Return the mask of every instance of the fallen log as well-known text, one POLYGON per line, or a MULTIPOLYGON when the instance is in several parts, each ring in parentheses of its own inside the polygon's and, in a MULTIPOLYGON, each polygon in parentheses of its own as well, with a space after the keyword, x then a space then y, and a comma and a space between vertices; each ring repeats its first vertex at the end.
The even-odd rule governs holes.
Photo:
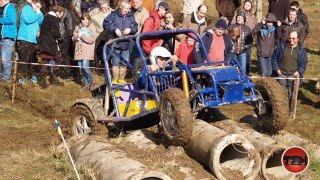
POLYGON ((261 160, 259 155, 254 146, 247 140, 242 135, 236 134, 228 134, 224 131, 209 124, 203 121, 198 119, 193 130, 192 136, 186 147, 186 152, 193 158, 203 165, 209 167, 214 175, 219 179, 255 179, 257 176, 260 169, 261 164, 261 160))
POLYGON ((118 149, 107 141, 107 140, 99 136, 84 136, 80 137, 72 137, 68 142, 72 154, 76 162, 82 164, 86 164, 93 169, 97 176, 97 179, 102 179, 111 180, 115 179, 128 180, 139 180, 152 178, 166 180, 170 180, 171 178, 164 174, 159 172, 150 171, 146 166, 139 162, 135 160, 130 159, 126 157, 126 153, 118 149))
POLYGON ((244 125, 233 120, 225 120, 219 121, 211 124, 229 133, 234 133, 242 135, 248 139, 255 147, 260 154, 262 159, 261 163, 261 174, 264 179, 293 179, 297 178, 295 174, 290 173, 282 166, 281 159, 283 152, 287 149, 286 146, 277 144, 275 140, 269 136, 260 133, 256 131, 251 128, 244 125))

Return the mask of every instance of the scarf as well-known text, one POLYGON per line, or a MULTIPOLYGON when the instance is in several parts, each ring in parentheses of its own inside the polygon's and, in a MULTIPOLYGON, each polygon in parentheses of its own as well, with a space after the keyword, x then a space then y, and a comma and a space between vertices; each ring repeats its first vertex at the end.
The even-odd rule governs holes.
POLYGON ((268 30, 266 25, 263 25, 261 29, 260 28, 261 36, 263 36, 267 35, 267 34, 272 32, 276 30, 274 25, 272 25, 268 30))

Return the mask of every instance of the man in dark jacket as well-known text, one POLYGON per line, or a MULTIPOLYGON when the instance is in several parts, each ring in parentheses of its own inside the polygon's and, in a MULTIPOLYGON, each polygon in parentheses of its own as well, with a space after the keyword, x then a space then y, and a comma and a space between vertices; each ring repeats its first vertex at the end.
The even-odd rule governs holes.
MULTIPOLYGON (((111 39, 127 35, 134 35, 138 30, 138 26, 133 15, 130 11, 131 5, 129 1, 122 1, 119 9, 118 9, 107 16, 103 23, 103 25, 104 29, 108 31, 110 33, 111 39)), ((118 56, 113 56, 113 62, 112 60, 113 65, 112 69, 113 73, 113 82, 116 83, 125 83, 124 79, 126 75, 126 72, 127 68, 118 56)), ((117 52, 125 61, 129 62, 130 52, 130 42, 128 41, 124 41, 122 42, 118 42, 115 46, 115 52, 117 52)))
POLYGON ((299 43, 299 36, 297 31, 290 31, 288 41, 281 43, 277 48, 272 58, 272 65, 273 69, 277 74, 279 78, 279 83, 288 89, 289 97, 289 112, 292 113, 293 111, 294 97, 294 88, 295 80, 286 78, 294 78, 298 77, 302 78, 307 66, 308 58, 305 49, 299 43))
POLYGON ((305 32, 305 36, 307 36, 309 32, 309 27, 308 18, 306 14, 304 13, 300 7, 299 2, 297 1, 292 1, 290 5, 290 7, 296 9, 297 11, 297 17, 298 21, 302 23, 304 26, 305 32))
POLYGON ((288 40, 289 32, 293 31, 294 30, 298 32, 299 34, 299 41, 302 45, 303 44, 306 38, 305 28, 304 27, 302 23, 298 21, 297 16, 297 10, 292 8, 289 10, 289 14, 287 20, 283 22, 281 26, 277 29, 277 35, 280 41, 280 42, 288 40))
MULTIPOLYGON (((232 41, 229 35, 228 35, 224 33, 227 27, 227 23, 223 20, 221 19, 216 22, 216 23, 214 28, 205 32, 202 36, 203 43, 209 58, 211 62, 220 62, 224 60, 228 60, 233 58, 235 54, 234 54, 232 41)), ((201 48, 199 43, 196 43, 196 44, 193 51, 194 53, 194 62, 197 63, 203 63, 207 58, 201 48)))

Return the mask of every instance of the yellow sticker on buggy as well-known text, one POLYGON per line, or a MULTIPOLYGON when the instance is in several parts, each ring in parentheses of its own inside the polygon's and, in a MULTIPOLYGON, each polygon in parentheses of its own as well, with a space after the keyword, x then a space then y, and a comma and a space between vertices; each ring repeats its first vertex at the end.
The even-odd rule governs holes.
MULTIPOLYGON (((127 103, 124 103, 118 104, 119 111, 121 116, 124 117, 130 117, 138 114, 142 112, 142 107, 141 109, 142 101, 143 100, 132 100, 129 105, 126 111, 127 103), (125 113, 127 114, 124 114, 125 113)), ((156 100, 146 100, 145 105, 145 110, 150 110, 156 108, 157 108, 158 104, 156 100)))

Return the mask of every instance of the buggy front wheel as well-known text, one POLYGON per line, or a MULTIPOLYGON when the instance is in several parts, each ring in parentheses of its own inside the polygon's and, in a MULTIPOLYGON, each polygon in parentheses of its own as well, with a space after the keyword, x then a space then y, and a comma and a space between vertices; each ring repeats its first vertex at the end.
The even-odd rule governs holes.
POLYGON ((259 92, 262 99, 260 101, 260 106, 256 107, 256 110, 259 120, 262 124, 264 129, 270 133, 275 133, 283 129, 288 121, 289 116, 288 118, 289 103, 287 94, 283 87, 274 79, 270 78, 265 78, 259 80, 255 82, 255 89, 259 92), (259 113, 259 109, 263 109, 263 113, 259 113))
POLYGON ((175 88, 170 88, 163 92, 160 103, 160 127, 163 131, 166 136, 173 144, 178 145, 186 145, 191 138, 194 125, 195 121, 193 116, 191 112, 190 104, 184 93, 181 89, 175 88))
POLYGON ((71 131, 71 135, 74 136, 81 134, 96 135, 100 135, 104 137, 106 137, 108 132, 106 127, 104 125, 100 124, 95 120, 93 115, 89 108, 86 106, 82 104, 77 104, 72 107, 72 114, 71 131))

